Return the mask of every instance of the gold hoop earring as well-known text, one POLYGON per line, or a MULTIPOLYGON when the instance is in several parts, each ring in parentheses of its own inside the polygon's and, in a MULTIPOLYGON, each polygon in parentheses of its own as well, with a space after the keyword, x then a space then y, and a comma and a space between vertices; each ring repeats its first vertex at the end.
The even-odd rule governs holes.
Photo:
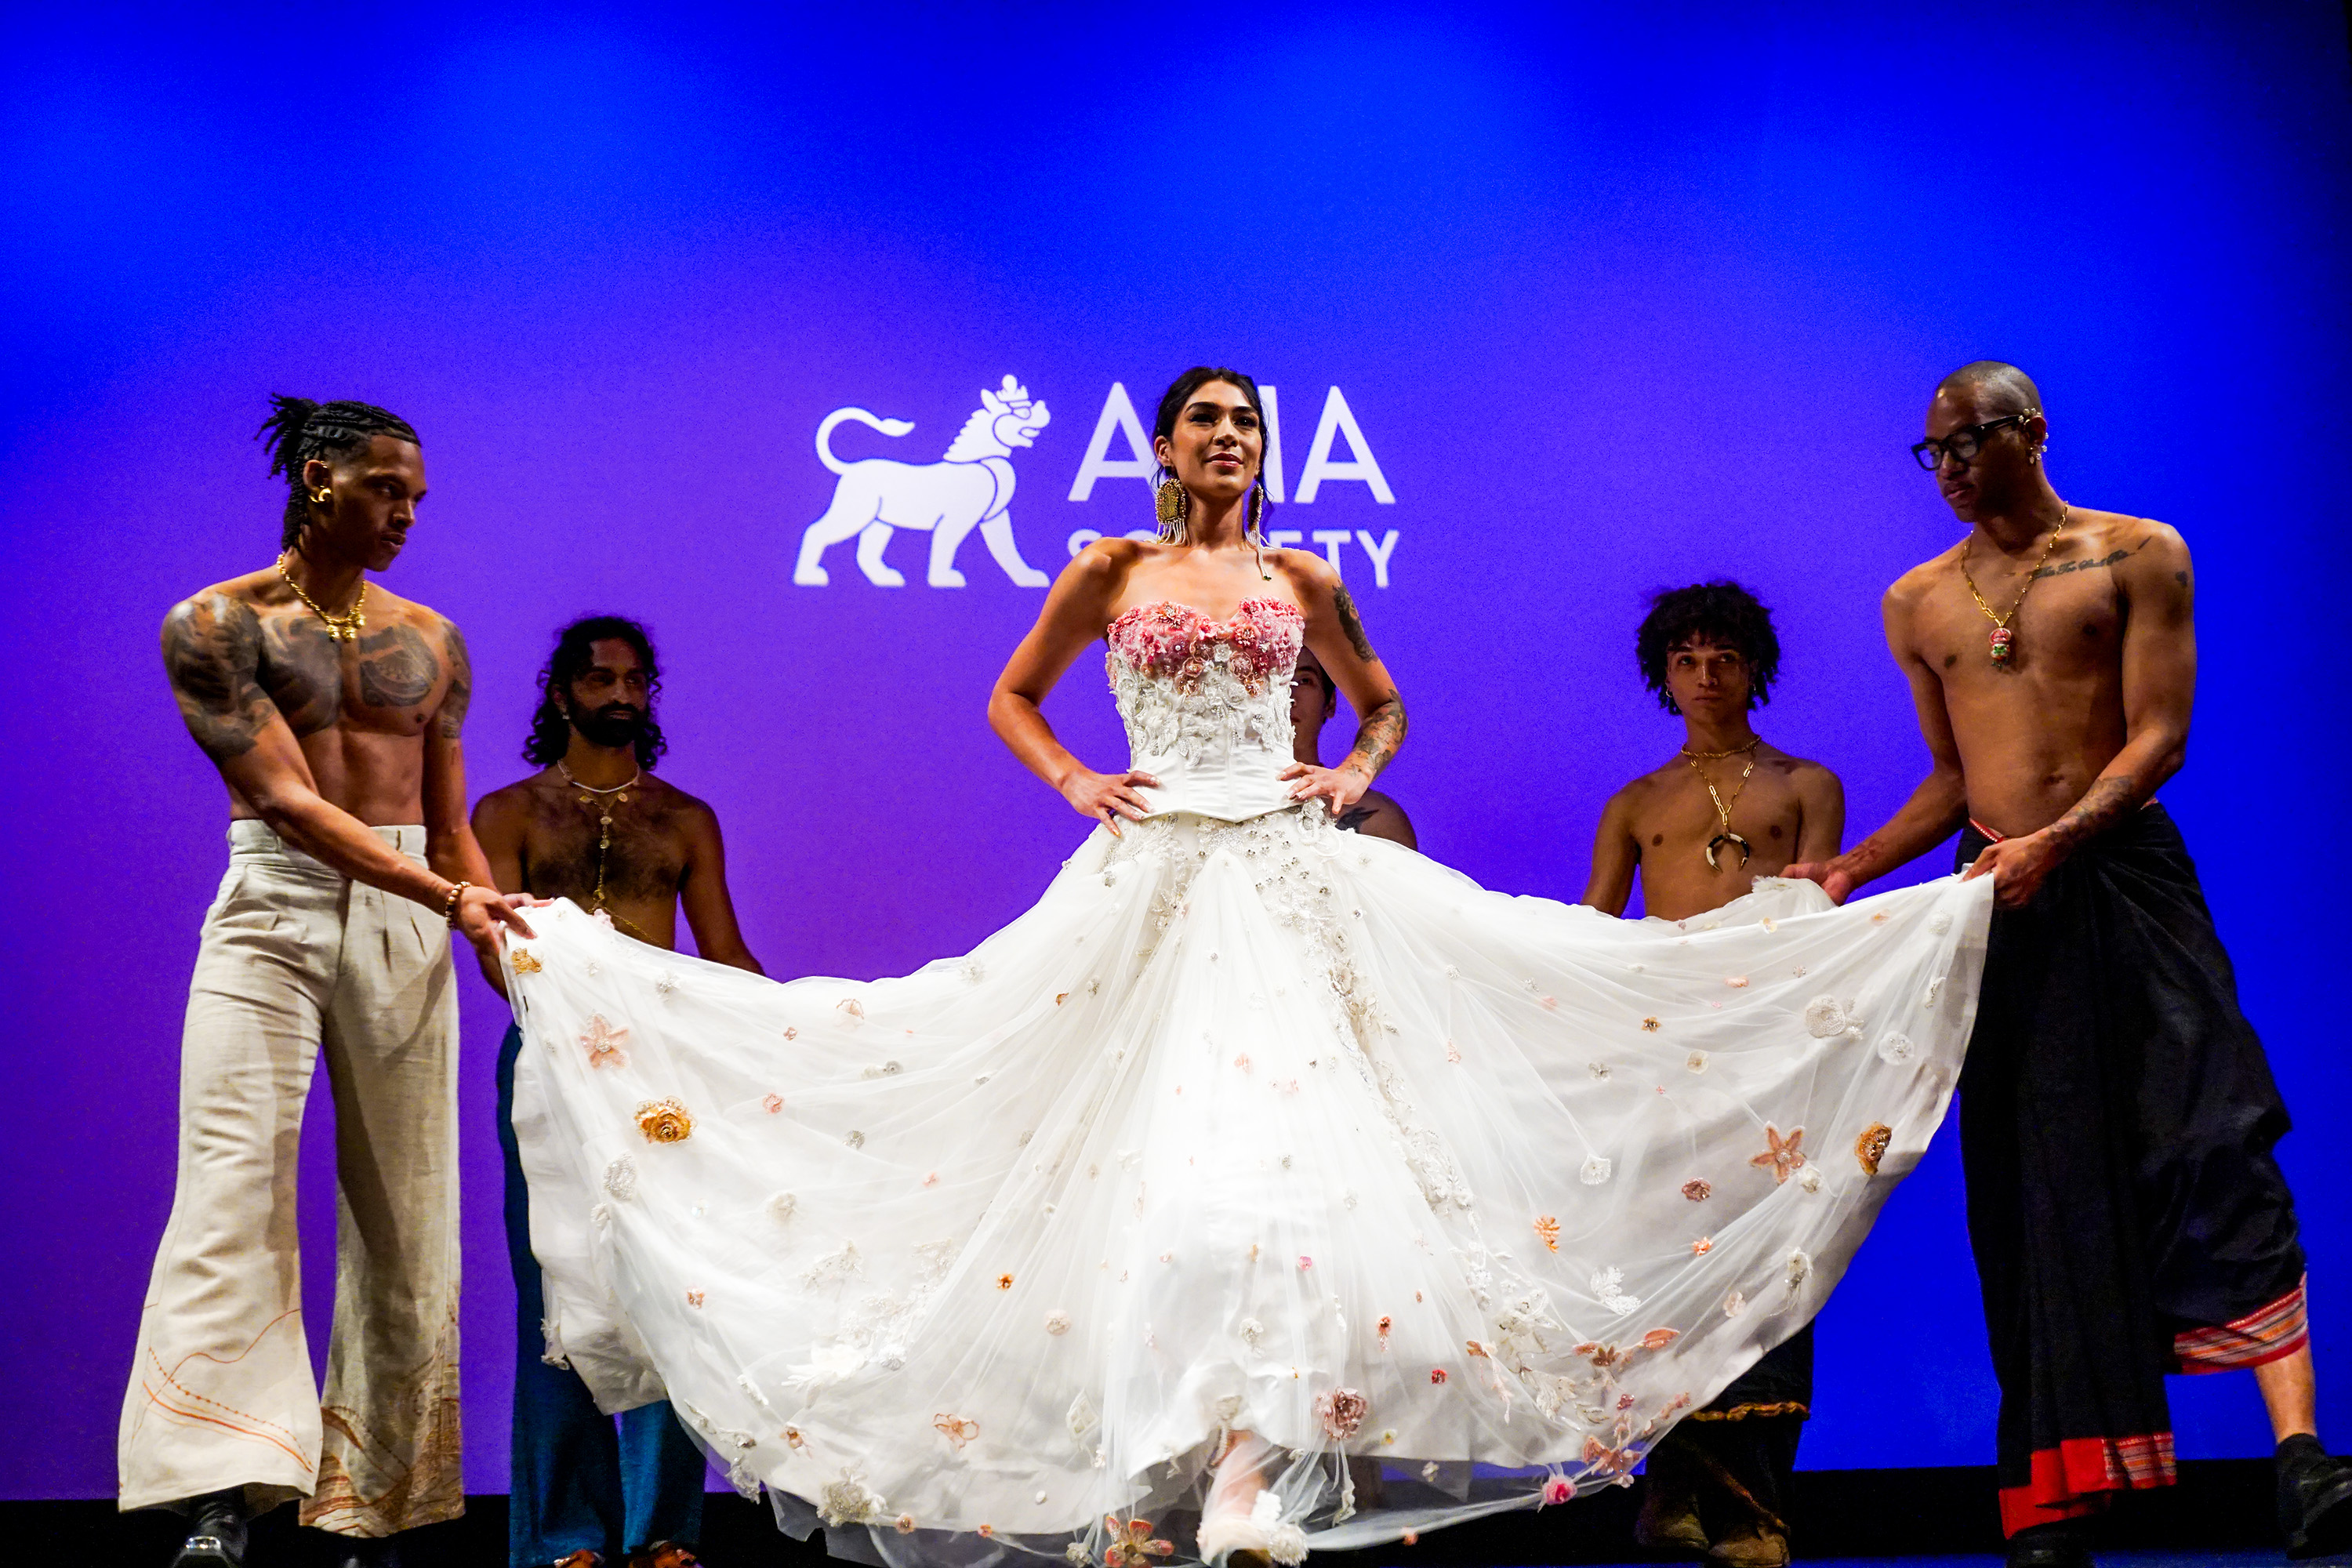
POLYGON ((313 504, 324 506, 332 504, 332 493, 331 488, 323 488, 311 494, 310 499, 313 504))
POLYGON ((1185 533, 1189 507, 1189 496, 1181 484, 1171 477, 1162 481, 1155 492, 1155 511, 1161 541, 1167 542, 1178 542, 1185 533))

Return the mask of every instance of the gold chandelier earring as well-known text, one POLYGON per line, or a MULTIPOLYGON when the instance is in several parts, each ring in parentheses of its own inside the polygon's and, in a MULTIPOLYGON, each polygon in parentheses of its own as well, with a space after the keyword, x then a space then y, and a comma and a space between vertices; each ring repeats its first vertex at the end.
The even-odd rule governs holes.
POLYGON ((1164 542, 1182 542, 1186 538, 1189 509, 1189 496, 1180 482, 1171 476, 1160 484, 1155 493, 1155 511, 1160 539, 1164 542))

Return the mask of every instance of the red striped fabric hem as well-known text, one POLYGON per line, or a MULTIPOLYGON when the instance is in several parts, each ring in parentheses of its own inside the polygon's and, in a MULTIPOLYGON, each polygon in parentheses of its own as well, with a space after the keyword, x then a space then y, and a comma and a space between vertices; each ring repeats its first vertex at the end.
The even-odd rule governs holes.
POLYGON ((2255 1366, 2290 1356, 2308 1344, 2307 1275, 2292 1291, 2227 1325, 2186 1331, 2174 1337, 2173 1351, 2177 1371, 2191 1373, 2219 1372, 2255 1366))
POLYGON ((2173 1434, 2167 1432, 2110 1439, 2099 1437, 2063 1440, 2056 1448, 2035 1450, 2031 1457, 2031 1478, 2027 1486, 2001 1489, 2000 1501, 2004 1535, 2012 1535, 2030 1526, 2084 1516, 2105 1509, 2113 1492, 2173 1485, 2176 1479, 2173 1434))

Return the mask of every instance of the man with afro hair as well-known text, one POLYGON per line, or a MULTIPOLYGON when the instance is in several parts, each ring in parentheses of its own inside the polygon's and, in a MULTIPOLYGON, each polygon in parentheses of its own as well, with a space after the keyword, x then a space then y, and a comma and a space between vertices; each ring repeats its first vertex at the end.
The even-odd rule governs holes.
MULTIPOLYGON (((1832 856, 1842 844, 1843 786, 1830 769, 1765 744, 1751 727, 1750 712, 1768 700, 1780 652, 1769 611, 1748 589, 1718 580, 1658 594, 1636 635, 1636 654, 1645 682, 1685 731, 1675 755, 1616 792, 1604 807, 1583 902, 1613 916, 1625 911, 1638 869, 1646 914, 1681 921, 1719 908, 1798 859, 1832 856)), ((1689 1416, 1650 1453, 1636 1535, 1643 1547, 1740 1568, 1781 1568, 1790 1559, 1785 1512, 1798 1443, 1811 1395, 1812 1334, 1810 1324, 1745 1373, 1711 1405, 1689 1416)))

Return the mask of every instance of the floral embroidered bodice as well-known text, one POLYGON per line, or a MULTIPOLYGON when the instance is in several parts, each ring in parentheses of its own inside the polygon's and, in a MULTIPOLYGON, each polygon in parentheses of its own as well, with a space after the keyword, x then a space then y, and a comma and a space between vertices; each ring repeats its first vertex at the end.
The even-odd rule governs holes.
POLYGON ((1142 792, 1156 813, 1184 811, 1236 822, 1290 805, 1288 788, 1276 775, 1293 761, 1289 683, 1303 639, 1304 616, 1296 606, 1274 598, 1252 598, 1223 621, 1171 600, 1137 606, 1119 616, 1106 631, 1108 676, 1130 745, 1132 767, 1157 776, 1161 787, 1142 792))

